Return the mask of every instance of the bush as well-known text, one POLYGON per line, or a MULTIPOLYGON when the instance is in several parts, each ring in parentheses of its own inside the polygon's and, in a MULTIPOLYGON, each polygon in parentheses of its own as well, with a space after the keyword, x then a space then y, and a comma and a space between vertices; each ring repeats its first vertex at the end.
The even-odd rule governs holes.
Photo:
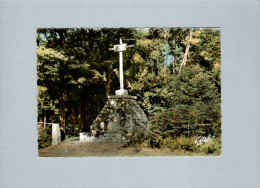
POLYGON ((38 138, 38 149, 44 148, 50 146, 52 141, 52 137, 51 132, 52 131, 50 127, 45 128, 47 129, 42 130, 39 137, 38 138))
POLYGON ((221 118, 217 119, 217 121, 213 124, 213 128, 214 134, 216 137, 221 137, 221 118))
POLYGON ((221 142, 220 137, 214 137, 216 138, 212 138, 211 141, 208 142, 204 144, 197 146, 196 147, 195 151, 196 153, 213 154, 213 153, 217 155, 220 155, 221 151, 221 142))
POLYGON ((179 150, 194 151, 195 149, 195 141, 196 137, 193 137, 189 138, 180 136, 176 138, 169 137, 165 138, 162 138, 161 136, 154 134, 150 134, 147 141, 145 142, 148 147, 155 148, 169 148, 173 150, 179 150))
POLYGON ((161 133, 161 131, 157 128, 155 126, 149 125, 149 130, 147 135, 147 139, 148 147, 155 148, 160 148, 164 146, 163 136, 162 138, 161 133))
POLYGON ((183 150, 193 152, 199 154, 211 154, 220 155, 221 151, 221 142, 220 137, 212 137, 210 142, 205 143, 198 146, 195 145, 195 141, 197 137, 195 136, 189 138, 181 136, 174 138, 171 137, 163 138, 161 136, 157 136, 153 134, 154 135, 148 135, 150 136, 143 144, 143 146, 145 146, 153 148, 169 148, 173 150, 183 150))
POLYGON ((183 137, 178 137, 174 139, 169 137, 165 139, 164 140, 164 147, 170 148, 174 150, 178 149, 182 149, 188 151, 194 151, 195 147, 195 146, 194 142, 196 138, 194 137, 189 138, 183 137))
POLYGON ((71 138, 78 137, 79 133, 78 125, 76 124, 67 124, 66 129, 66 138, 71 138))
POLYGON ((124 142, 124 147, 128 147, 131 146, 137 147, 146 145, 147 139, 145 134, 136 134, 132 135, 132 136, 128 138, 126 142, 124 142))

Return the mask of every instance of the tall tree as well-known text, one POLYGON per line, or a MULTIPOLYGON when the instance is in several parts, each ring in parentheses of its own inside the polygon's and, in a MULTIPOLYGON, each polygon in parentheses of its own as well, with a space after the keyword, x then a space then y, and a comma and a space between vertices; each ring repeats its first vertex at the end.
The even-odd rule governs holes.
MULTIPOLYGON (((53 65, 47 65, 50 59, 46 60, 38 56, 38 68, 39 74, 43 74, 43 81, 38 83, 39 86, 46 84, 48 84, 44 81, 48 80, 48 73, 44 67, 47 66, 51 69, 56 70, 59 82, 55 84, 56 86, 61 85, 56 91, 61 94, 59 98, 60 121, 63 127, 65 127, 66 113, 70 112, 65 106, 72 101, 79 107, 79 110, 73 111, 78 113, 80 131, 89 131, 90 124, 98 113, 97 110, 101 108, 110 92, 112 80, 116 78, 116 71, 113 70, 118 67, 118 58, 116 54, 107 49, 117 43, 120 37, 124 36, 127 38, 131 38, 133 30, 126 29, 122 28, 118 29, 78 29, 38 29, 38 45, 48 49, 53 50, 67 58, 62 60, 60 59, 52 60, 53 65), (99 102, 93 102, 93 100, 97 101, 99 102)), ((52 83, 46 88, 53 88, 52 83)))

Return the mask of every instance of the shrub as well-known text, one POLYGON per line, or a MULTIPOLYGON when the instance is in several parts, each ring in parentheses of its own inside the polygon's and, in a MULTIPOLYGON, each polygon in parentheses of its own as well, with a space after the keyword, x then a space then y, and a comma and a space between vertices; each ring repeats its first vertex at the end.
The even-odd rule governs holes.
POLYGON ((71 138, 78 137, 79 133, 78 125, 76 124, 67 124, 66 129, 66 138, 71 138))
POLYGON ((152 148, 161 148, 165 146, 165 140, 164 142, 165 137, 162 135, 162 131, 157 126, 151 125, 149 127, 148 135, 147 133, 148 146, 152 148))
POLYGON ((219 155, 220 155, 221 151, 221 142, 220 137, 215 137, 211 139, 212 140, 204 144, 197 146, 195 150, 196 153, 213 154, 213 153, 219 155))
POLYGON ((173 139, 169 137, 167 138, 165 138, 164 141, 164 146, 168 148, 170 148, 174 150, 177 149, 181 149, 180 145, 178 144, 177 139, 173 139))
POLYGON ((145 134, 134 134, 128 138, 126 142, 124 142, 124 147, 132 146, 137 147, 146 145, 146 143, 147 139, 145 134))
POLYGON ((52 131, 50 127, 45 128, 47 129, 42 130, 39 137, 38 138, 38 149, 44 148, 50 146, 52 141, 52 137, 51 132, 52 131))
POLYGON ((217 119, 217 121, 213 124, 213 128, 214 134, 216 137, 221 137, 221 118, 217 119))
POLYGON ((178 149, 182 149, 188 151, 193 151, 195 147, 194 141, 195 139, 195 137, 188 138, 184 137, 178 137, 174 139, 172 138, 168 138, 164 139, 165 143, 165 147, 167 147, 173 149, 173 150, 178 149))
POLYGON ((169 148, 173 150, 181 149, 183 150, 190 151, 194 151, 195 149, 195 145, 194 140, 195 142, 196 137, 193 137, 189 138, 180 136, 176 138, 169 137, 165 138, 160 137, 162 136, 157 136, 153 135, 153 136, 150 135, 149 139, 148 146, 152 148, 156 147, 157 148, 169 148))

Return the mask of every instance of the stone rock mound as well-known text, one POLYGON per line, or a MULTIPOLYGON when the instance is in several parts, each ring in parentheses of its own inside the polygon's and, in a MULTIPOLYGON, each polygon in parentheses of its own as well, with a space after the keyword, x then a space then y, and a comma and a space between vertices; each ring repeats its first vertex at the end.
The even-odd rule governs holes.
POLYGON ((135 97, 127 95, 118 95, 116 96, 109 96, 106 104, 100 113, 91 126, 91 130, 92 134, 96 137, 99 142, 125 142, 134 141, 135 139, 139 139, 147 133, 148 120, 145 114, 137 102, 135 97))

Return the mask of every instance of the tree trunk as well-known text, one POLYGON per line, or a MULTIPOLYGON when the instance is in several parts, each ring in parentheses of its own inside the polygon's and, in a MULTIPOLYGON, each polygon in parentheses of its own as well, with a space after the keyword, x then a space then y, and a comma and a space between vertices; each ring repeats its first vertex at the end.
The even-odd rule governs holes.
POLYGON ((79 128, 80 132, 89 132, 90 130, 90 126, 87 125, 86 114, 86 101, 85 96, 82 96, 80 100, 79 113, 79 128))
POLYGON ((46 116, 44 116, 44 130, 46 127, 46 116))
POLYGON ((111 81, 112 70, 109 70, 106 76, 106 97, 107 99, 110 93, 111 81))
POLYGON ((179 70, 179 75, 181 73, 182 67, 186 65, 188 53, 189 53, 190 44, 192 37, 192 33, 193 35, 192 29, 190 29, 190 35, 186 45, 186 48, 184 56, 181 64, 179 70))
POLYGON ((65 133, 65 105, 64 94, 62 93, 60 101, 60 112, 59 114, 60 124, 61 130, 62 128, 65 133))

